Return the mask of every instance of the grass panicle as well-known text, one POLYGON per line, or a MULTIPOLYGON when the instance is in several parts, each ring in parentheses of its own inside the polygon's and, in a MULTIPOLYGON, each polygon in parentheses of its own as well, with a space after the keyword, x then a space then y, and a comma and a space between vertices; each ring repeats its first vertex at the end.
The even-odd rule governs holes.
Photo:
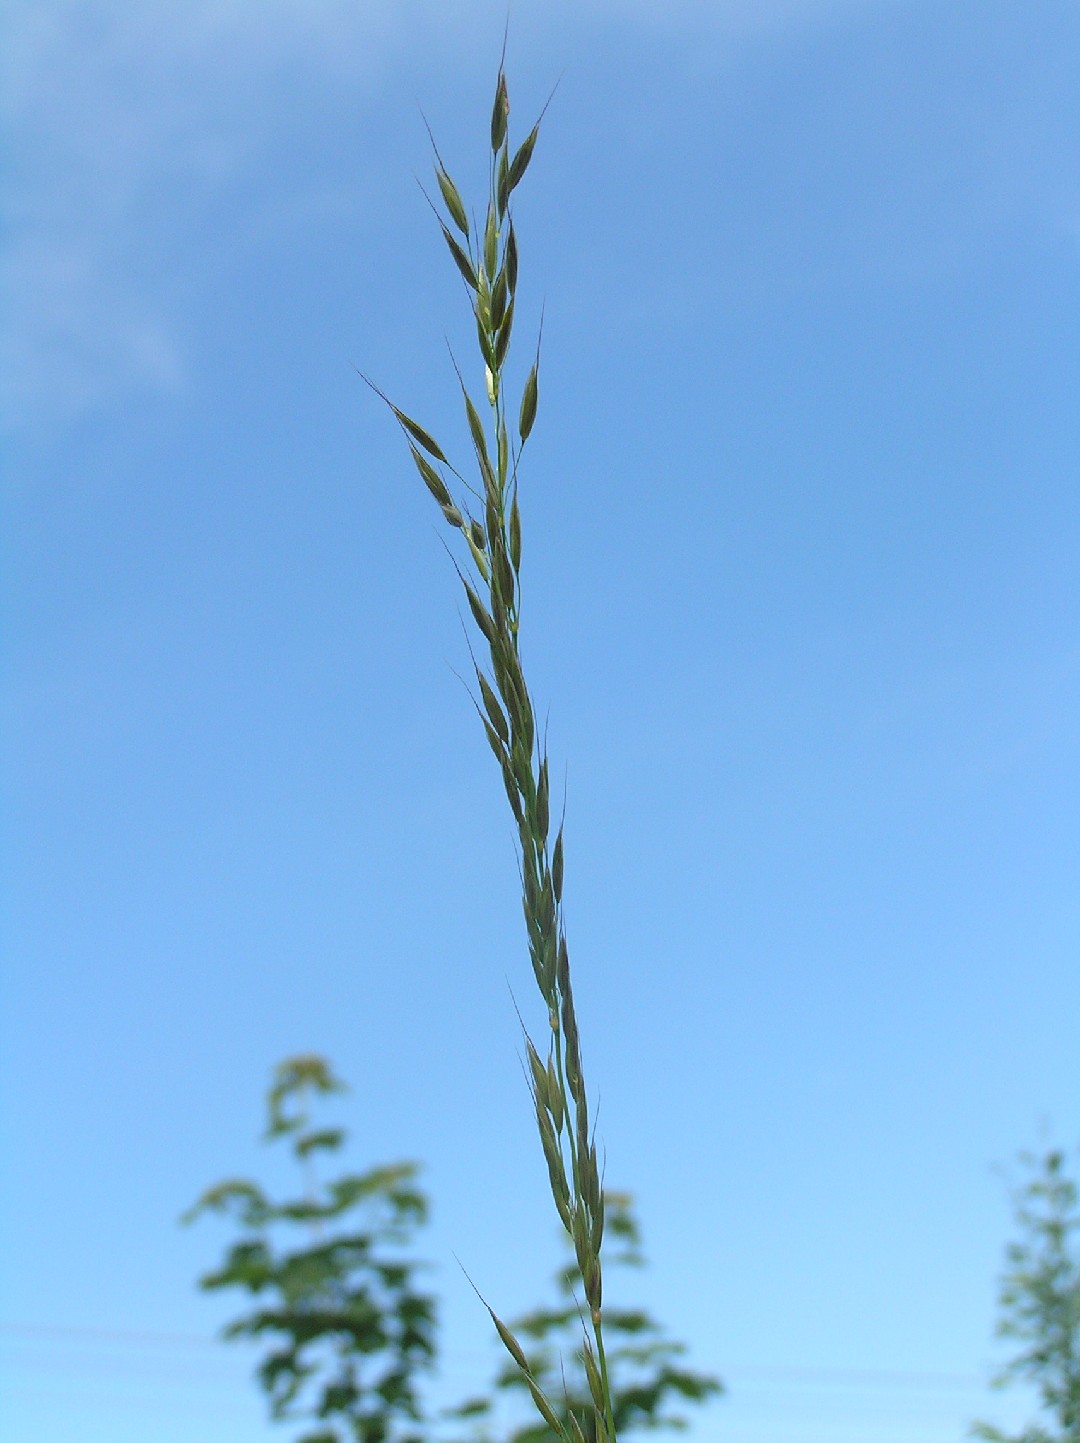
MULTIPOLYGON (((432 435, 369 383, 389 406, 406 436, 414 464, 449 526, 464 535, 471 572, 459 569, 468 608, 488 650, 489 671, 475 664, 480 697, 476 707, 500 771, 517 829, 526 933, 534 976, 546 1009, 549 1037, 542 1049, 526 1034, 529 1082, 555 1209, 574 1251, 581 1296, 584 1355, 594 1416, 590 1433, 600 1443, 616 1443, 615 1419, 604 1344, 601 1246, 604 1230, 604 1196, 586 1092, 562 911, 564 848, 562 825, 551 843, 550 765, 545 743, 537 736, 534 707, 520 659, 522 525, 518 497, 518 464, 537 417, 540 339, 516 408, 516 442, 511 433, 504 375, 513 331, 519 267, 518 242, 511 211, 513 195, 531 163, 544 114, 514 149, 509 136, 510 99, 504 68, 500 62, 490 124, 489 192, 482 231, 470 225, 460 192, 434 145, 436 182, 447 216, 436 213, 443 238, 466 285, 474 317, 484 387, 476 401, 458 370, 466 418, 481 482, 480 492, 465 487, 483 510, 474 516, 468 497, 456 493, 450 478, 462 479, 432 435)), ((581 1429, 572 1414, 567 1424, 530 1374, 522 1345, 489 1307, 497 1333, 520 1371, 541 1418, 564 1443, 580 1443, 581 1429)))

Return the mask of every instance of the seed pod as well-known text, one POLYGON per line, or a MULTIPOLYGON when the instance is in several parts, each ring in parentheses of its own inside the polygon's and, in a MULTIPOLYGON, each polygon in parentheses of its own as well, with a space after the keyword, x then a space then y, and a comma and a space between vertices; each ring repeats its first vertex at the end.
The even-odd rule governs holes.
POLYGON ((427 487, 439 505, 444 507, 452 504, 452 499, 448 489, 436 470, 420 453, 412 442, 409 442, 410 451, 416 465, 427 487))
POLYGON ((485 326, 490 326, 490 279, 483 268, 482 258, 477 272, 478 280, 478 287, 474 311, 485 326))
POLYGON ((513 602, 515 587, 514 573, 504 550, 501 546, 496 553, 496 564, 498 572, 501 590, 508 604, 513 602))
POLYGON ((537 789, 536 817, 539 831, 542 837, 546 838, 548 830, 549 818, 549 796, 548 763, 546 756, 541 764, 537 789))
POLYGON ((602 1303, 602 1275, 598 1262, 590 1257, 587 1265, 583 1270, 583 1282, 586 1299, 595 1319, 600 1312, 602 1303))
POLYGON ((540 981, 540 990, 545 1000, 550 1001, 556 997, 555 976, 555 969, 556 957, 555 940, 550 932, 542 938, 542 971, 540 981))
POLYGON ((560 991, 564 996, 569 994, 571 989, 567 945, 564 936, 560 936, 557 974, 557 978, 560 991))
POLYGON ((516 290, 519 257, 515 230, 511 220, 508 229, 508 233, 506 242, 504 267, 506 271, 509 293, 514 294, 516 290))
POLYGON ((490 724, 482 718, 485 731, 490 746, 497 760, 502 763, 505 754, 504 749, 497 734, 490 724))
POLYGON ((545 1112, 543 1116, 545 1125, 541 1127, 542 1141, 549 1173, 549 1180, 553 1198, 562 1218, 564 1209, 569 1216, 570 1206, 569 1189, 561 1156, 551 1128, 550 1120, 545 1112))
POLYGON ((520 182, 531 159, 534 147, 538 136, 539 122, 529 134, 519 148, 510 164, 508 176, 508 191, 512 191, 520 182))
POLYGON ((523 821, 523 813, 520 798, 514 777, 508 761, 505 757, 500 758, 504 785, 509 803, 520 826, 523 821))
POLYGON ((568 1047, 564 1063, 567 1088, 572 1098, 576 1097, 581 1085, 580 1073, 577 1065, 576 1056, 568 1047))
POLYGON ((488 535, 490 539, 493 553, 500 545, 501 541, 499 517, 495 502, 495 494, 493 488, 488 488, 485 498, 485 518, 488 535))
POLYGON ((490 1307, 488 1307, 489 1314, 493 1322, 499 1337, 519 1368, 525 1373, 529 1374, 529 1366, 528 1361, 520 1344, 508 1327, 502 1322, 490 1307))
POLYGON ((537 367, 534 363, 527 377, 522 396, 519 419, 519 432, 523 444, 527 439, 533 426, 536 415, 538 396, 537 367))
POLYGON ((496 366, 494 350, 491 341, 488 328, 488 321, 484 316, 479 306, 476 311, 477 336, 482 356, 488 369, 493 370, 496 366))
POLYGON ((512 329, 514 310, 514 300, 511 298, 496 337, 495 344, 495 353, 497 364, 500 368, 504 361, 509 345, 512 329))
POLYGON ((563 831, 561 826, 554 845, 551 874, 555 898, 557 903, 561 903, 563 884, 564 856, 563 845, 563 831))
MULTIPOLYGON (((564 1176, 563 1164, 549 1113, 538 1101, 536 1110, 538 1126, 546 1161, 553 1180, 564 1176)), ((564 1182, 559 1186, 565 1186, 564 1182)))
POLYGON ((542 1106, 546 1107, 547 1089, 547 1071, 530 1039, 525 1037, 528 1060, 533 1081, 536 1099, 542 1106))
POLYGON ((575 1211, 574 1219, 573 1240, 579 1269, 584 1276, 587 1263, 592 1257, 586 1220, 583 1209, 579 1207, 575 1211))
POLYGON ((557 1133, 561 1133, 565 1117, 564 1104, 562 1092, 553 1060, 549 1055, 548 1066, 548 1094, 552 1104, 552 1117, 557 1133))
POLYGON ((437 460, 447 464, 447 458, 433 437, 397 407, 391 406, 397 420, 421 447, 437 460))
POLYGON ((557 1195, 555 1195, 555 1201, 557 1210, 565 1228, 568 1234, 572 1235, 573 1217, 570 1207, 569 1202, 562 1199, 557 1195))
POLYGON ((602 1210, 602 1201, 595 1144, 591 1144, 582 1169, 582 1189, 584 1198, 593 1216, 602 1210))
POLYGON ((604 1231, 605 1215, 604 1199, 601 1194, 599 1208, 592 1213, 591 1234, 591 1239, 594 1253, 598 1256, 600 1255, 604 1231))
POLYGON ((478 458, 487 459, 486 437, 478 412, 467 391, 463 391, 463 395, 469 427, 474 445, 478 458))
MULTIPOLYGON (((575 1126, 578 1154, 579 1176, 585 1201, 589 1203, 592 1198, 592 1188, 589 1178, 589 1141, 588 1106, 585 1091, 582 1087, 575 1099, 575 1126)), ((575 1030, 575 1042, 577 1038, 575 1030)))
POLYGON ((515 573, 520 572, 521 554, 521 521, 516 491, 512 499, 509 522, 509 539, 510 557, 515 573))
POLYGON ((490 278, 494 278, 497 270, 498 254, 498 229, 495 208, 489 203, 485 228, 484 241, 484 265, 486 274, 490 278))
POLYGON ((606 1405, 605 1395, 600 1373, 590 1341, 586 1335, 583 1339, 582 1355, 589 1388, 594 1404, 598 1411, 603 1411, 606 1405))
POLYGON ((445 239, 454 261, 466 282, 475 292, 478 288, 478 279, 471 261, 444 223, 440 222, 440 226, 445 239))
POLYGON ((522 873, 524 898, 527 914, 531 917, 535 917, 537 909, 538 883, 534 861, 530 852, 526 852, 523 858, 523 868, 522 873))
POLYGON ((497 203, 499 218, 502 219, 506 212, 509 196, 509 186, 508 181, 509 161, 508 152, 504 149, 499 157, 496 186, 497 203))
POLYGON ((489 581, 490 570, 486 554, 476 546, 472 533, 469 529, 465 529, 464 534, 474 563, 485 582, 489 581))
POLYGON ((475 519, 470 520, 470 534, 474 544, 478 549, 483 550, 486 544, 486 539, 484 529, 481 523, 475 519))
POLYGON ((506 310, 508 290, 506 272, 505 267, 499 271, 492 289, 490 308, 491 325, 493 330, 498 330, 506 310))
POLYGON ((504 417, 500 419, 497 446, 498 478, 501 492, 505 487, 508 470, 509 449, 508 436, 504 417))
POLYGON ((452 527, 459 528, 463 528, 464 524, 464 519, 461 513, 455 505, 452 504, 443 506, 442 510, 445 518, 452 527))
POLYGON ((487 640, 492 642, 496 634, 495 624, 492 618, 485 609, 468 581, 463 581, 469 605, 478 626, 487 640))
POLYGON ((554 928, 555 903, 549 875, 544 874, 540 900, 539 921, 545 935, 552 935, 554 928))
POLYGON ((506 136, 507 122, 509 111, 508 91, 504 74, 500 70, 491 121, 491 146, 493 152, 498 151, 506 136))
POLYGON ((496 696, 485 676, 477 668, 477 675, 485 710, 504 747, 509 745, 509 730, 505 716, 496 696))
POLYGON ((461 232, 468 238, 469 232, 469 225, 464 206, 459 193, 450 176, 440 164, 436 169, 438 184, 449 213, 461 232))
POLYGON ((547 1425, 558 1437, 562 1436, 562 1426, 559 1418, 552 1406, 530 1376, 526 1372, 526 1381, 535 1406, 547 1425))

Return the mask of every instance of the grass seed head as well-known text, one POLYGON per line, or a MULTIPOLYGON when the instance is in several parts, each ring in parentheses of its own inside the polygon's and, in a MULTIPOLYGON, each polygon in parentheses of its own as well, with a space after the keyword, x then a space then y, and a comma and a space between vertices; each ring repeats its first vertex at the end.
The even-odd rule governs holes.
POLYGON ((436 172, 438 184, 448 211, 460 231, 468 238, 469 232, 469 224, 466 212, 459 193, 451 178, 442 165, 436 165, 436 172))
POLYGON ((485 272, 489 279, 495 277, 498 263, 498 228, 495 207, 489 203, 484 236, 484 266, 485 272))
POLYGON ((602 1305, 602 1276, 598 1261, 590 1256, 582 1269, 583 1281, 585 1295, 594 1319, 598 1320, 602 1305))
POLYGON ((600 1256, 604 1231, 605 1215, 604 1199, 601 1194, 599 1208, 592 1213, 591 1228, 591 1235, 593 1250, 596 1255, 600 1256))
POLYGON ((477 669, 477 676, 485 709, 492 725, 497 733, 504 747, 509 746, 509 730, 505 715, 486 677, 477 669))
POLYGON ((490 308, 490 316, 492 329, 498 329, 505 314, 508 295, 508 284, 505 266, 499 271, 492 289, 490 308))
MULTIPOLYGON (((521 555, 521 520, 516 491, 511 504, 509 523, 509 530, 508 534, 510 557, 515 573, 520 573, 521 555)), ((501 435, 501 440, 505 441, 505 429, 501 435)))
POLYGON ((467 391, 463 390, 463 396, 470 432, 476 452, 485 476, 485 484, 490 471, 490 461, 488 457, 485 433, 478 412, 467 391))
MULTIPOLYGON (((509 450, 508 435, 504 418, 500 418, 497 442, 497 455, 498 475, 500 490, 504 489, 508 472, 509 450)), ((519 569, 515 564, 515 570, 519 569)))
POLYGON ((508 288, 511 294, 515 294, 517 282, 519 259, 515 228, 511 219, 508 229, 505 251, 505 268, 507 276, 508 288))
POLYGON ((415 445, 410 441, 409 446, 410 452, 423 480, 434 498, 440 506, 445 507, 452 504, 452 497, 442 478, 432 465, 419 451, 415 445))
POLYGON ((553 886, 556 902, 561 904, 563 885, 564 863, 563 832, 561 826, 554 845, 551 872, 553 886))
POLYGON ((557 1133, 561 1133, 565 1118, 563 1096, 554 1065, 553 1059, 549 1056, 547 1067, 548 1075, 548 1095, 552 1104, 552 1118, 557 1133))
POLYGON ((501 592, 509 604, 513 602, 515 587, 515 576, 509 559, 504 549, 500 546, 495 557, 501 592))
POLYGON ((478 305, 476 312, 477 337, 483 359, 488 370, 493 371, 496 366, 494 349, 488 334, 489 316, 485 314, 484 309, 478 305))
POLYGON ((511 298, 504 315, 496 337, 495 346, 495 354, 498 367, 502 366, 509 346, 514 316, 514 299, 511 298))
POLYGON ((527 440, 535 420, 538 398, 537 366, 534 364, 527 377, 523 391, 519 417, 519 434, 523 443, 527 440))
POLYGON ((486 736, 493 753, 498 761, 502 764, 505 754, 504 749, 496 732, 489 722, 482 718, 486 736))
POLYGON ((603 1412, 605 1405, 605 1392, 593 1349, 589 1339, 586 1334, 583 1338, 582 1355, 589 1388, 595 1407, 599 1412, 603 1412))
POLYGON ((514 776, 508 760, 503 756, 500 761, 505 790, 512 811, 520 826, 524 819, 524 815, 519 794, 514 776))
POLYGON ((545 755, 540 767, 537 789, 537 798, 536 811, 538 830, 542 838, 547 838, 549 822, 549 785, 548 762, 545 755))
MULTIPOLYGON (((463 581, 469 605, 478 626, 485 637, 489 642, 493 642, 496 632, 494 621, 486 610, 468 581, 463 581)), ((460 517, 456 524, 461 525, 460 517)))
POLYGON ((498 213, 500 220, 505 216, 509 198, 509 183, 508 179, 509 167, 509 160, 508 151, 504 148, 499 156, 496 185, 496 193, 498 213))
POLYGON ((493 152, 497 152, 503 144, 506 134, 509 111, 509 103, 508 92, 505 76, 500 69, 491 121, 491 147, 493 152))
POLYGON ((478 277, 470 259, 444 223, 440 221, 440 225, 442 232, 455 263, 466 282, 475 292, 478 288, 478 277))
POLYGON ((530 1038, 526 1037, 526 1043, 527 1055, 536 1097, 539 1104, 547 1108, 547 1071, 538 1054, 535 1047, 530 1038))
POLYGON ((538 135, 539 127, 539 121, 530 132, 515 154, 509 166, 508 181, 508 192, 512 192, 522 179, 531 159, 538 135))
POLYGON ((510 1330, 494 1312, 489 1306, 488 1310, 499 1337, 515 1362, 522 1372, 528 1375, 530 1371, 528 1361, 519 1342, 510 1330))
POLYGON ((394 414, 399 423, 414 440, 426 451, 437 460, 448 465, 447 457, 431 435, 397 407, 391 406, 394 414))
POLYGON ((565 1438, 565 1433, 561 1421, 550 1403, 530 1376, 526 1375, 526 1381, 535 1406, 549 1427, 561 1439, 565 1438))

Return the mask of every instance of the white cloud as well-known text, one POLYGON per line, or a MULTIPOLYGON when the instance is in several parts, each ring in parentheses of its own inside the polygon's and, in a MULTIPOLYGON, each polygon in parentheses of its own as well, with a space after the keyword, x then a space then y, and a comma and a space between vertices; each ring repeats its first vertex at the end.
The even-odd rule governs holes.
MULTIPOLYGON (((401 54, 442 54, 450 64, 502 29, 505 0, 480 0, 465 12, 443 0, 108 0, 8 0, 4 44, 6 122, 13 139, 8 184, 8 234, 4 258, 9 299, 5 405, 14 424, 45 424, 130 396, 182 387, 186 370, 182 319, 187 276, 171 262, 165 229, 191 218, 256 156, 271 130, 273 97, 282 73, 299 73, 317 84, 371 85, 401 54)), ((602 17, 634 27, 705 27, 727 31, 787 26, 873 0, 549 0, 518 4, 513 20, 520 32, 565 31, 602 17)))

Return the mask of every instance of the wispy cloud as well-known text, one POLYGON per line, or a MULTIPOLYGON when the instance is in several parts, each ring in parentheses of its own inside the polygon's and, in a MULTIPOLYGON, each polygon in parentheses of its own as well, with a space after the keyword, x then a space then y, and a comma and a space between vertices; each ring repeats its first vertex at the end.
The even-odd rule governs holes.
MULTIPOLYGON (((87 0, 9 0, 5 29, 5 109, 13 156, 8 179, 8 231, 4 259, 9 294, 5 408, 12 424, 38 426, 136 395, 182 389, 187 371, 183 317, 191 275, 176 252, 175 236, 256 157, 272 132, 272 107, 283 74, 298 75, 317 85, 368 86, 403 52, 460 54, 481 35, 497 34, 506 11, 502 0, 485 0, 469 9, 466 22, 441 0, 87 0)), ((516 9, 515 22, 524 31, 614 19, 630 27, 706 27, 731 32, 788 26, 883 0, 561 0, 516 9)))

